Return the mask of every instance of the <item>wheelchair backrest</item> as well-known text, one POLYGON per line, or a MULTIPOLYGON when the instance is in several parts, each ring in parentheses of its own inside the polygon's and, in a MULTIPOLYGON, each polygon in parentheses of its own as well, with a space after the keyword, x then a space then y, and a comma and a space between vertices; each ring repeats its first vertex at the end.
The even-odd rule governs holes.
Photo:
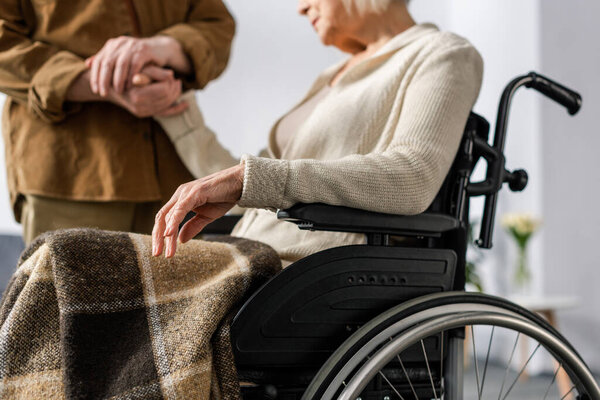
POLYGON ((475 113, 471 112, 468 118, 460 145, 451 168, 442 186, 434 200, 427 211, 446 214, 453 216, 468 225, 469 197, 466 189, 472 172, 481 155, 477 153, 473 145, 474 138, 477 137, 487 142, 489 135, 490 125, 486 119, 475 113))

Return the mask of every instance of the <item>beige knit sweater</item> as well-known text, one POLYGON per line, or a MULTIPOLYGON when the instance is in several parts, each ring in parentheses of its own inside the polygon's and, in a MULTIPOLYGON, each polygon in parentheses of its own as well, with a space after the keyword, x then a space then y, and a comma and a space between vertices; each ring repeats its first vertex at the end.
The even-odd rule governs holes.
MULTIPOLYGON (((277 123, 271 131, 269 146, 270 158, 244 155, 245 172, 243 193, 238 205, 250 208, 233 231, 234 235, 262 241, 272 246, 286 263, 330 247, 365 242, 362 235, 342 233, 301 231, 293 224, 276 220, 274 210, 287 208, 299 202, 310 203, 318 202, 397 214, 415 214, 423 212, 434 199, 455 156, 467 117, 478 95, 482 78, 482 58, 468 41, 451 33, 441 32, 431 24, 415 25, 393 38, 371 57, 347 71, 301 127, 283 151, 276 146, 275 134, 277 123)), ((207 169, 217 168, 214 154, 225 154, 213 135, 207 128, 205 145, 200 156, 209 155, 211 162, 207 169)), ((304 103, 328 83, 344 63, 333 66, 322 73, 299 105, 304 103)), ((223 166, 231 165, 231 157, 223 157, 223 166)))

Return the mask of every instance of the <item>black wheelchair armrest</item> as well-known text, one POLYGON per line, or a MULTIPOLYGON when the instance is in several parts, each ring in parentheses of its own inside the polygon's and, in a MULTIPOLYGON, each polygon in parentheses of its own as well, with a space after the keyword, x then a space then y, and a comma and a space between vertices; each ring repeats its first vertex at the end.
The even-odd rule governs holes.
POLYGON ((440 237, 442 233, 459 228, 460 224, 458 220, 448 215, 428 212, 412 216, 386 214, 345 207, 317 203, 313 204, 298 204, 286 210, 278 210, 277 215, 278 219, 296 223, 300 229, 359 233, 370 234, 384 234, 402 236, 440 237))
POLYGON ((229 235, 239 220, 241 219, 242 215, 232 214, 234 215, 225 215, 221 217, 209 224, 202 230, 201 234, 220 235, 229 235))

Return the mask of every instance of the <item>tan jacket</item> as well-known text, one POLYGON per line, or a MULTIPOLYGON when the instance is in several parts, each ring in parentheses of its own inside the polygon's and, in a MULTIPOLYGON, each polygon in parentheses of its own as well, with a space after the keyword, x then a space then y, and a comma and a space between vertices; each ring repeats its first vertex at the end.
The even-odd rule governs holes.
POLYGON ((9 188, 13 203, 19 193, 42 195, 59 198, 101 201, 151 201, 168 199, 178 185, 193 178, 179 160, 173 147, 159 125, 150 118, 139 119, 114 104, 97 102, 75 104, 64 101, 68 88, 85 68, 84 59, 100 50, 108 39, 123 35, 146 37, 161 34, 172 36, 179 41, 193 64, 194 76, 183 77, 187 88, 201 88, 221 73, 227 64, 235 24, 221 0, 3 0, 0 4, 0 90, 8 95, 2 125, 5 144, 9 188))

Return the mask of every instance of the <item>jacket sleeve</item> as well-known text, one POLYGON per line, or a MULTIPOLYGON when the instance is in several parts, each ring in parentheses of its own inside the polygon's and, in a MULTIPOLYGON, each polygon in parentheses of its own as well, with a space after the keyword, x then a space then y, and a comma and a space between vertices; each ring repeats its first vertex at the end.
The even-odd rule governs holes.
POLYGON ((66 94, 73 81, 86 69, 84 59, 68 51, 62 51, 58 48, 49 44, 32 40, 30 36, 32 28, 27 23, 22 8, 23 2, 16 0, 1 0, 0 5, 0 90, 18 102, 27 106, 28 110, 43 119, 50 122, 59 122, 70 112, 74 111, 79 105, 66 102, 66 94))
POLYGON ((238 204, 243 207, 285 209, 299 202, 308 203, 320 202, 335 205, 341 205, 373 211, 407 215, 422 213, 434 199, 451 165, 459 145, 468 115, 478 95, 482 78, 482 61, 476 50, 470 44, 433 53, 417 70, 403 96, 398 96, 397 101, 402 103, 402 108, 392 141, 385 151, 359 155, 352 155, 334 160, 314 160, 310 159, 290 160, 268 159, 244 155, 245 171, 243 194, 238 204))
POLYGON ((179 41, 192 64, 194 74, 184 80, 185 87, 199 89, 204 87, 207 83, 216 78, 223 72, 229 59, 230 49, 235 31, 235 22, 225 6, 221 0, 193 0, 187 21, 173 25, 159 33, 173 38, 179 41))

